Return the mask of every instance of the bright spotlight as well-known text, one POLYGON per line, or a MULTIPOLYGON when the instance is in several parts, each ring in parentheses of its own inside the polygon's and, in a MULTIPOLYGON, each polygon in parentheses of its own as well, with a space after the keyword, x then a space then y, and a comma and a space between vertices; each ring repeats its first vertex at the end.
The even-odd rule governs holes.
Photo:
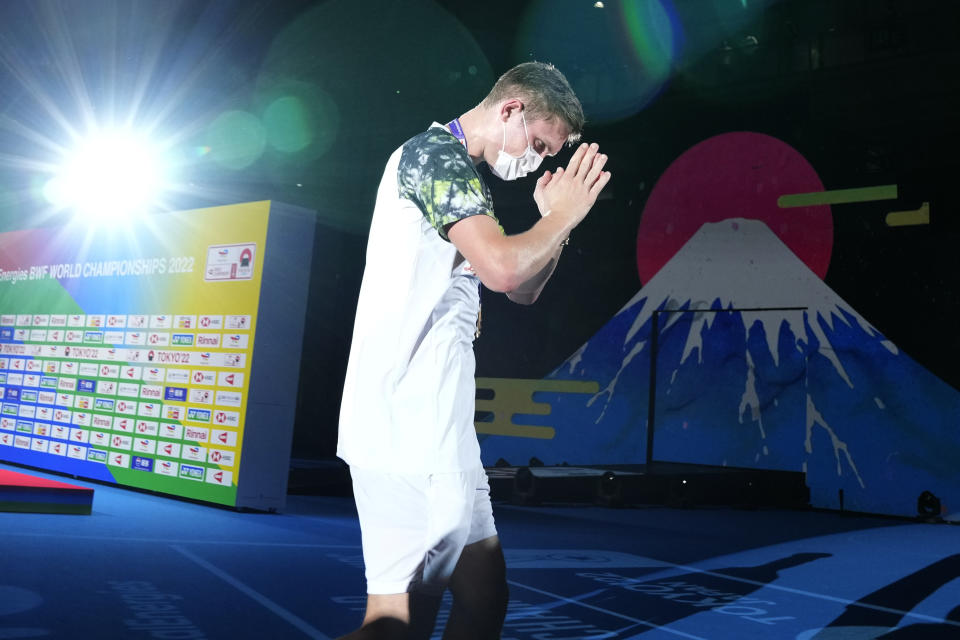
POLYGON ((158 197, 164 183, 163 169, 159 161, 159 151, 147 141, 134 135, 122 133, 105 133, 86 139, 68 156, 58 172, 44 187, 44 196, 58 208, 69 209, 91 222, 116 221, 145 211, 158 197))

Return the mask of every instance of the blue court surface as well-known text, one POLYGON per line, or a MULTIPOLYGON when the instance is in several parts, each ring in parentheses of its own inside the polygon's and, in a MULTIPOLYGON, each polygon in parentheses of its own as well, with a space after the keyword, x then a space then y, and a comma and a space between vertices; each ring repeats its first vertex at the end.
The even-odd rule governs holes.
MULTIPOLYGON (((503 638, 536 640, 611 639, 763 639, 960 638, 960 530, 957 526, 809 511, 770 510, 568 507, 523 507, 497 503, 495 511, 507 558, 511 597, 503 638)), ((74 480, 70 482, 95 489, 92 515, 0 513, 0 638, 129 639, 334 638, 353 629, 361 619, 364 599, 360 531, 350 497, 291 496, 282 514, 244 513, 74 480)))

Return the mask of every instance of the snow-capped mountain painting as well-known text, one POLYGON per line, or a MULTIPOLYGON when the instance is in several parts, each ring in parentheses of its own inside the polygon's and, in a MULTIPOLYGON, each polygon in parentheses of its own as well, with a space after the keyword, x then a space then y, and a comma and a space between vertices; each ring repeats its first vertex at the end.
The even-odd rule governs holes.
POLYGON ((705 224, 661 270, 587 343, 547 377, 554 379, 597 381, 600 391, 594 395, 538 392, 534 399, 553 405, 549 416, 522 416, 524 423, 551 425, 557 433, 550 441, 481 435, 484 463, 490 465, 500 458, 522 465, 533 455, 548 464, 620 464, 645 462, 646 452, 654 314, 657 330, 653 459, 657 460, 751 468, 805 471, 814 507, 839 508, 850 510, 908 516, 916 515, 918 494, 929 490, 941 499, 945 510, 956 511, 960 502, 960 394, 899 350, 825 284, 761 220, 733 219, 705 224))

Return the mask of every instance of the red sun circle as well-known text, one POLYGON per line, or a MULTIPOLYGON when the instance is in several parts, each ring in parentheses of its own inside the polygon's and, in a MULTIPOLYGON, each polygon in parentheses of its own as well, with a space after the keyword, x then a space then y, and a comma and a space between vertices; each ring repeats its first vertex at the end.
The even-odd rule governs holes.
POLYGON ((816 172, 801 154, 786 143, 767 135, 751 132, 734 132, 714 136, 691 147, 672 163, 658 180, 647 201, 639 225, 637 239, 637 266, 641 283, 646 284, 705 223, 734 218, 761 220, 814 272, 823 280, 829 266, 833 242, 833 221, 830 205, 789 208, 781 208, 777 203, 779 196, 823 191, 824 187, 816 172))

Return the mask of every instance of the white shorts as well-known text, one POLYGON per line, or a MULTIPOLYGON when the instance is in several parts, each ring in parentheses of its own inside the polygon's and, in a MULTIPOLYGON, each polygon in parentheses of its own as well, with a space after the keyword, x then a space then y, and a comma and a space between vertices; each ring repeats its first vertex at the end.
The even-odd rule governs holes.
POLYGON ((446 587, 465 546, 497 535, 492 512, 489 486, 485 470, 480 467, 472 471, 426 475, 385 473, 373 470, 350 468, 360 524, 368 594, 395 594, 416 591, 440 594, 446 587))

